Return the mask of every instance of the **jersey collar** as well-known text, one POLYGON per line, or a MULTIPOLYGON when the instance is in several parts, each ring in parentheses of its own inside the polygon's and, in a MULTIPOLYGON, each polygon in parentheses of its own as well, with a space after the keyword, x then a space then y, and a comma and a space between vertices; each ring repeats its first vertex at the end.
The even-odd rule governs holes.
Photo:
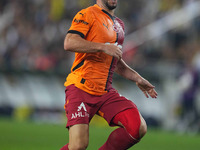
POLYGON ((94 6, 96 7, 109 16, 113 21, 114 23, 115 16, 113 16, 105 10, 101 8, 101 7, 96 4, 94 6))

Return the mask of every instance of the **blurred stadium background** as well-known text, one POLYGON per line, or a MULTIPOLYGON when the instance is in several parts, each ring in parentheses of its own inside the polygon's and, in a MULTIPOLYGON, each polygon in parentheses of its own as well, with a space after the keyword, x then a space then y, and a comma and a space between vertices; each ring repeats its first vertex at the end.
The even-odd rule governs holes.
MULTIPOLYGON (((125 1, 119 0, 119 4, 115 14, 125 22, 126 37, 124 47, 124 53, 123 57, 126 62, 143 76, 155 85, 159 95, 156 100, 150 99, 146 99, 136 86, 126 80, 121 78, 117 75, 114 76, 114 87, 119 90, 120 94, 124 95, 134 101, 150 127, 158 128, 163 130, 192 135, 199 136, 200 130, 200 8, 200 0, 135 0, 125 1)), ((62 124, 66 122, 63 106, 65 97, 63 84, 66 76, 70 69, 74 57, 74 53, 65 52, 63 48, 63 41, 73 18, 76 13, 81 9, 94 4, 94 0, 1 0, 0 3, 0 118, 11 118, 15 120, 22 121, 31 120, 37 122, 43 122, 53 124, 62 124)), ((4 122, 0 119, 0 124, 4 122)))

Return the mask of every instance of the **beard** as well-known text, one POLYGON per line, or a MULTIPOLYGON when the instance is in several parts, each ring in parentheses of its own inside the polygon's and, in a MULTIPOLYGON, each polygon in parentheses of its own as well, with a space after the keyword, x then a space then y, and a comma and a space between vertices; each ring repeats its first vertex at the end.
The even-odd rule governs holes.
POLYGON ((116 8, 118 6, 116 5, 109 5, 107 1, 106 4, 106 5, 109 10, 112 10, 116 8))

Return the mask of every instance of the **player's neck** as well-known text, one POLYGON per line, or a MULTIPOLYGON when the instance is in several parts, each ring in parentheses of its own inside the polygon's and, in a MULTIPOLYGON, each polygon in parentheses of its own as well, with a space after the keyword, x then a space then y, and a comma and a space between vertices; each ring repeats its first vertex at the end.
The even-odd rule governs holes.
POLYGON ((114 9, 112 10, 110 10, 105 6, 101 3, 100 2, 98 3, 97 1, 97 5, 109 13, 110 15, 114 16, 114 9))

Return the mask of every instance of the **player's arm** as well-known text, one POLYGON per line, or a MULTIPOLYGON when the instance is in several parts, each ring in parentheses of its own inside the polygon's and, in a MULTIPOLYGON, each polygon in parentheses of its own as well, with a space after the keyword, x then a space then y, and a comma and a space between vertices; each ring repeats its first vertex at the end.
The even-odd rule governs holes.
POLYGON ((134 70, 127 65, 122 59, 120 59, 117 64, 117 66, 115 72, 119 74, 121 76, 125 78, 134 82, 136 82, 136 85, 140 88, 147 98, 150 97, 147 95, 149 95, 153 98, 157 98, 157 93, 154 88, 155 88, 154 86, 141 76, 134 70))
POLYGON ((103 43, 99 43, 88 41, 83 38, 78 34, 70 33, 68 33, 65 38, 64 43, 64 49, 67 51, 69 51, 81 53, 85 53, 102 52, 107 53, 107 54, 115 57, 119 59, 122 57, 122 53, 120 48, 117 46, 113 44, 107 45, 103 43))

